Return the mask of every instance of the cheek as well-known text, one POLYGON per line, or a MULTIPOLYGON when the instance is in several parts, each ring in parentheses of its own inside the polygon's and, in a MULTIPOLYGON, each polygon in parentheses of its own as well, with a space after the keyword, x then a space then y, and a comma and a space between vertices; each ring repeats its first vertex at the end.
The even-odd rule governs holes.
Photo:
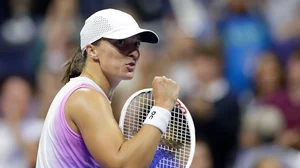
POLYGON ((214 67, 215 65, 208 63, 205 63, 197 65, 198 67, 198 74, 200 78, 207 79, 214 75, 216 72, 216 67, 214 67))
POLYGON ((275 82, 276 82, 277 78, 277 76, 278 74, 273 73, 277 71, 275 70, 274 72, 272 69, 268 69, 266 70, 261 74, 261 78, 262 82, 270 83, 275 82))
POLYGON ((120 54, 110 53, 105 55, 107 56, 99 61, 101 61, 101 65, 102 69, 103 70, 107 73, 112 73, 114 74, 120 71, 122 67, 123 61, 122 56, 120 54))
POLYGON ((300 81, 300 64, 297 66, 291 67, 289 70, 288 75, 290 79, 291 80, 300 81))

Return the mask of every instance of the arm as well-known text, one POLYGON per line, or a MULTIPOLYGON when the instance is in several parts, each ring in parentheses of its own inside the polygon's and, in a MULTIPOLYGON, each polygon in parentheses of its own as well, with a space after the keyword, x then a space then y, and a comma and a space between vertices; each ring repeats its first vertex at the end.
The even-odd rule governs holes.
POLYGON ((155 127, 148 125, 143 126, 141 130, 129 141, 125 141, 121 132, 113 116, 110 105, 104 96, 100 93, 91 89, 80 89, 72 94, 67 103, 65 111, 70 117, 77 127, 82 136, 89 151, 96 161, 104 167, 128 167, 132 168, 139 167, 148 167, 156 150, 156 148, 160 140, 161 134, 160 130, 155 127))

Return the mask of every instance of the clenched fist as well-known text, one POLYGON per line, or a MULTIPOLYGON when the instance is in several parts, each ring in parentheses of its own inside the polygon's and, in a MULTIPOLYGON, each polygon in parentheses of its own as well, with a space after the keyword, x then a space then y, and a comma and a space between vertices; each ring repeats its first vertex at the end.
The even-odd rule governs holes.
POLYGON ((171 111, 178 97, 179 92, 179 88, 178 84, 174 81, 163 76, 164 77, 155 77, 152 83, 153 89, 153 94, 155 101, 155 106, 158 106, 166 109, 169 111, 171 111))

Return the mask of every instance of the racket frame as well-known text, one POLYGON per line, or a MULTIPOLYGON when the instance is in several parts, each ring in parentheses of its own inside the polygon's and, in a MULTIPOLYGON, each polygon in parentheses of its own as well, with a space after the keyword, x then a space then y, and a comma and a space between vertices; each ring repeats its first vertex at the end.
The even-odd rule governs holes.
MULTIPOLYGON (((183 113, 187 121, 190 133, 191 144, 190 153, 188 161, 186 165, 186 168, 189 168, 192 163, 195 151, 196 138, 195 137, 195 129, 193 120, 190 113, 185 105, 178 99, 177 98, 176 105, 177 103, 183 113)), ((124 123, 127 109, 132 100, 139 95, 143 93, 148 93, 152 92, 152 88, 147 88, 138 91, 131 95, 126 101, 122 109, 119 121, 119 126, 123 134, 124 128, 124 123)))

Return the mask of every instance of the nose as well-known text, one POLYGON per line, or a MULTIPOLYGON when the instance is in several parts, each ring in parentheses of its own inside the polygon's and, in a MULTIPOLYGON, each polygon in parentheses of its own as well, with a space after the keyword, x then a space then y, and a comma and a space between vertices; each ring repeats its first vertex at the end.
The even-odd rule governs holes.
POLYGON ((135 62, 136 61, 139 59, 140 55, 139 49, 137 49, 133 50, 133 51, 129 53, 129 56, 133 58, 135 62))

